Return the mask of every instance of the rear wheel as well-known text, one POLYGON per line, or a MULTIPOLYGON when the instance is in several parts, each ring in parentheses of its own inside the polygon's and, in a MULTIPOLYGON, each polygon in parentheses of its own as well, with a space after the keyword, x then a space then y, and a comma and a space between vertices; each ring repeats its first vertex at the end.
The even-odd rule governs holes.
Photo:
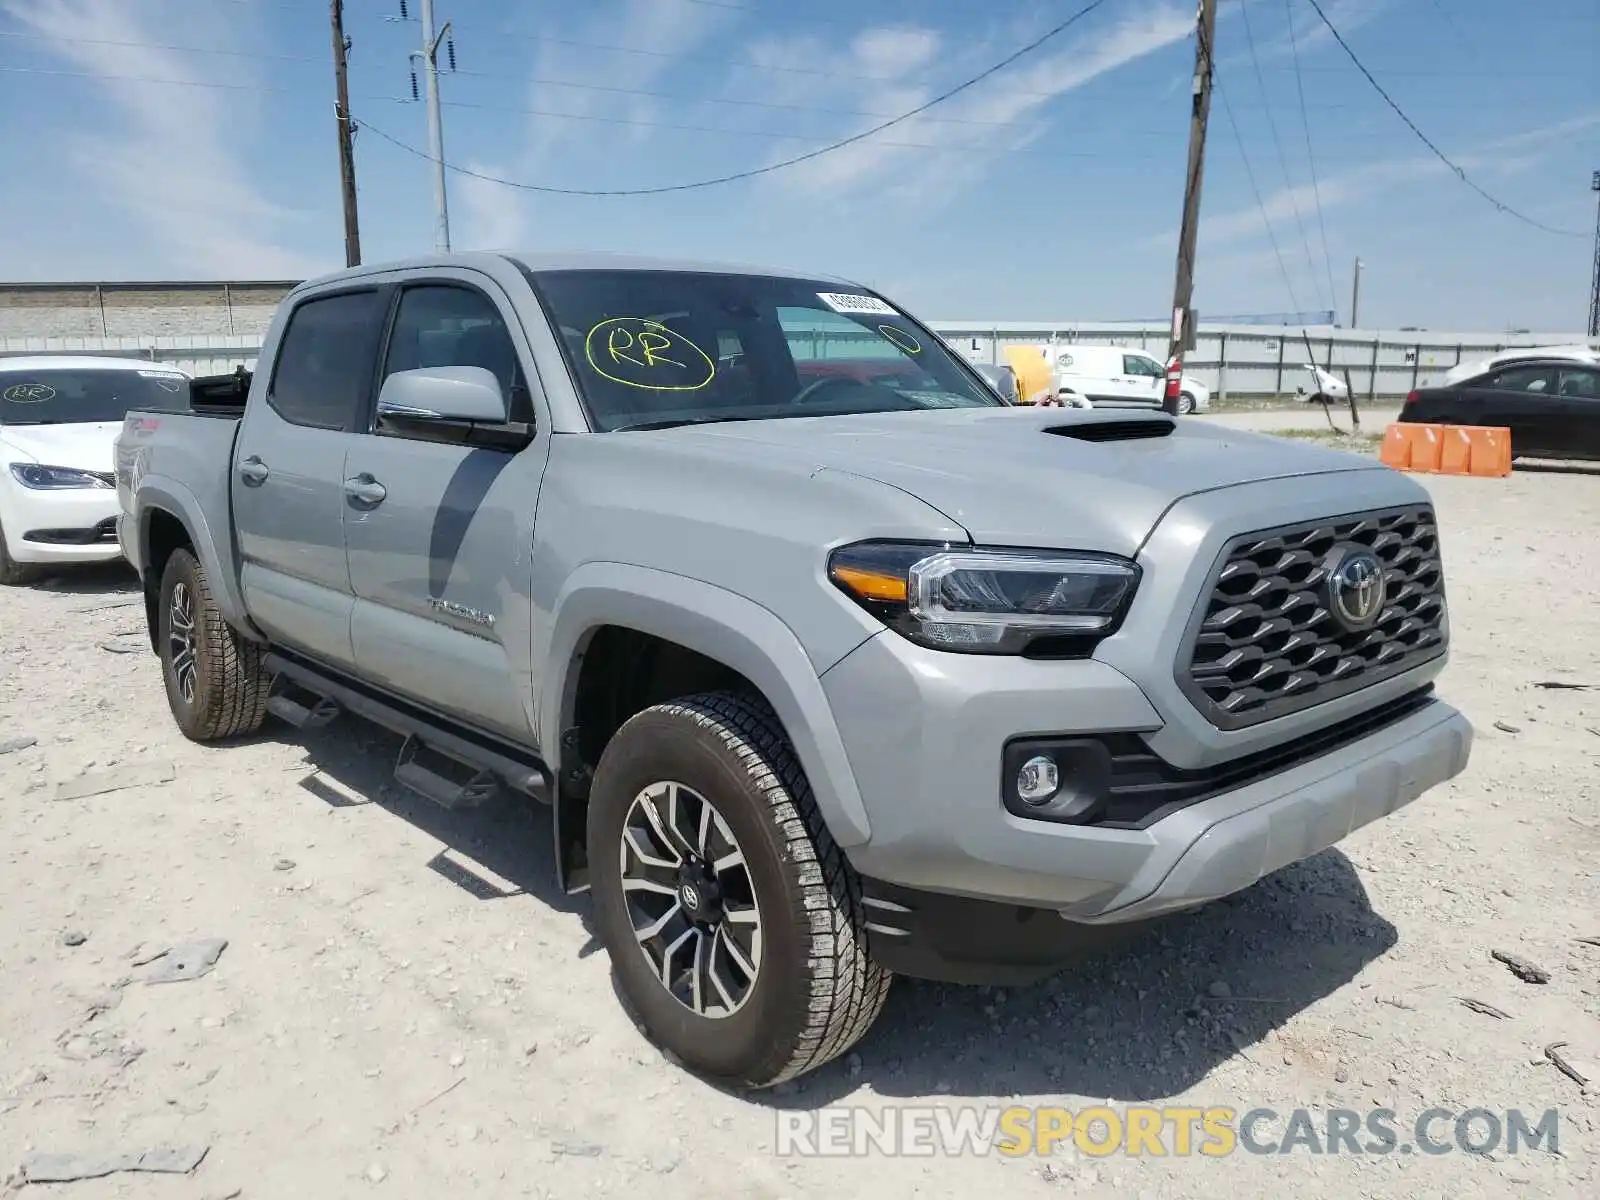
POLYGON ((264 721, 271 680, 263 664, 264 648, 238 634, 223 618, 216 605, 203 567, 189 550, 178 549, 168 559, 162 577, 158 609, 158 648, 170 709, 182 732, 193 741, 213 741, 254 732, 264 721))
POLYGON ((858 879, 827 832, 792 749, 768 706, 730 693, 714 693, 657 705, 634 716, 613 737, 601 758, 590 793, 588 839, 597 922, 622 991, 650 1037, 698 1072, 727 1083, 761 1088, 801 1075, 844 1053, 866 1033, 884 1004, 892 977, 867 955, 858 879))
POLYGON ((1181 415, 1189 415, 1194 413, 1197 407, 1195 399, 1193 395, 1186 392, 1180 394, 1178 410, 1181 415))
POLYGON ((30 583, 39 577, 39 569, 31 565, 18 563, 11 558, 5 537, 3 528, 0 528, 0 585, 9 586, 16 586, 30 583))

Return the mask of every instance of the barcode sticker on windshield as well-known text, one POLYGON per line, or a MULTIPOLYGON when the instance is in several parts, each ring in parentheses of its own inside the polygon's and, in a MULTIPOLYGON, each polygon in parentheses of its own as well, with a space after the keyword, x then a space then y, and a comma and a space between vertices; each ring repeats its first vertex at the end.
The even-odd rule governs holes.
POLYGON ((857 294, 818 293, 819 298, 836 312, 845 313, 859 313, 895 316, 900 315, 894 308, 876 297, 857 294))

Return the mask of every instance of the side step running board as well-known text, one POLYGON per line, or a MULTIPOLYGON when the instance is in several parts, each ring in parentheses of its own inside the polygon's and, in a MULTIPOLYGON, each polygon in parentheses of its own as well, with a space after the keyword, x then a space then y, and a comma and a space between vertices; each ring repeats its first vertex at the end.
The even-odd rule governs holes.
POLYGON ((499 781, 492 771, 479 768, 464 780, 451 778, 449 773, 453 767, 456 774, 474 770, 472 765, 435 751, 414 734, 406 738, 399 754, 394 772, 395 782, 444 808, 452 810, 475 808, 493 797, 499 791, 499 781))
POLYGON ((270 714, 298 729, 315 729, 328 725, 340 715, 342 710, 335 701, 280 676, 286 686, 268 699, 266 707, 270 714))
POLYGON ((346 710, 406 738, 395 767, 395 782, 447 808, 469 807, 483 802, 501 785, 548 805, 552 795, 548 770, 533 754, 457 727, 398 702, 393 702, 275 651, 265 655, 266 670, 314 698, 306 704, 284 692, 269 701, 268 710, 299 728, 317 727, 346 710), (296 719, 302 712, 310 715, 304 721, 296 719))

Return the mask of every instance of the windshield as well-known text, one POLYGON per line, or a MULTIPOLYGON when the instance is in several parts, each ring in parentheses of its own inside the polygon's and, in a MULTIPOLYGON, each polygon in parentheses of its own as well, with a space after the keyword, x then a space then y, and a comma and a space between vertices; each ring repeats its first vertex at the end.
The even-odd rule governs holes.
POLYGON ((1003 401, 971 374, 934 335, 877 297, 803 279, 691 272, 578 270, 538 273, 532 280, 556 328, 593 425, 603 431, 704 422, 1003 406, 1003 401))
POLYGON ((45 368, 30 370, 0 370, 0 425, 11 426, 103 422, 121 422, 131 408, 186 412, 189 406, 188 379, 182 374, 164 370, 45 368))

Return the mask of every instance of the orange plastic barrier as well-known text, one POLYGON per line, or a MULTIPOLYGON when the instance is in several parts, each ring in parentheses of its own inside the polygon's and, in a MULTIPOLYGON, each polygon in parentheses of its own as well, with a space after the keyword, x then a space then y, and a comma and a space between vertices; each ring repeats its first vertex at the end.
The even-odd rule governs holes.
POLYGON ((1387 427, 1380 453, 1380 461, 1394 469, 1405 471, 1486 477, 1505 477, 1512 471, 1511 436, 1508 428, 1404 423, 1396 422, 1387 427))

